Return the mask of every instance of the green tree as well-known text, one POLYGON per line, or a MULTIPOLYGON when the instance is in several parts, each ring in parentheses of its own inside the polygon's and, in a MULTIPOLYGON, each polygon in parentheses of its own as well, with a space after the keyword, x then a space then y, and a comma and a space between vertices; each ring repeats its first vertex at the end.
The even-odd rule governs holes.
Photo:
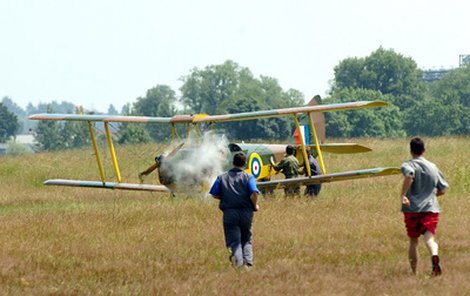
POLYGON ((119 114, 126 115, 135 115, 133 110, 132 109, 132 105, 131 103, 127 103, 124 105, 123 106, 121 110, 121 113, 119 114))
MULTIPOLYGON (((66 121, 64 122, 52 120, 46 121, 39 121, 36 130, 35 138, 39 145, 39 149, 47 151, 52 150, 57 150, 71 148, 79 148, 84 146, 90 144, 91 140, 87 124, 85 122, 77 121, 66 121)), ((47 113, 53 113, 52 105, 47 108, 47 113)), ((77 112, 81 112, 82 108, 77 108, 77 112)))
POLYGON ((110 104, 108 108, 107 114, 112 115, 117 115, 119 114, 117 110, 116 109, 113 104, 110 104))
POLYGON ((26 112, 22 108, 12 101, 12 99, 6 96, 4 96, 1 102, 9 111, 18 116, 26 116, 26 112))
POLYGON ((408 134, 436 136, 453 135, 470 135, 470 66, 468 66, 452 70, 441 79, 428 84, 429 94, 423 99, 408 108, 404 112, 404 116, 405 124, 408 134))
POLYGON ((76 108, 75 104, 74 104, 70 102, 63 101, 59 104, 57 101, 53 101, 49 103, 40 103, 36 106, 32 105, 31 103, 27 106, 26 110, 28 114, 41 113, 48 113, 47 109, 48 110, 54 110, 55 113, 58 113, 69 114, 74 112, 76 108))
POLYGON ((417 68, 416 62, 412 59, 397 53, 392 49, 386 50, 381 47, 365 58, 349 58, 342 61, 334 69, 335 76, 332 89, 332 93, 345 88, 360 89, 368 89, 378 91, 384 94, 392 95, 391 102, 402 110, 406 109, 424 97, 425 93, 425 86, 421 79, 422 75, 422 71, 417 68))
POLYGON ((121 144, 130 144, 147 143, 151 142, 151 138, 148 132, 143 125, 139 124, 123 124, 119 133, 118 143, 121 144))
MULTIPOLYGON (((189 75, 182 78, 184 84, 180 89, 182 93, 182 103, 196 113, 221 114, 227 114, 299 106, 304 104, 303 93, 293 89, 284 92, 280 86, 277 79, 261 75, 259 79, 255 78, 248 68, 241 67, 232 61, 226 61, 225 64, 209 66, 201 70, 194 68, 189 75)), ((232 137, 236 139, 285 139, 291 135, 292 125, 292 120, 279 119, 257 120, 242 122, 237 122, 221 124, 220 128, 232 137)))
MULTIPOLYGON (((129 123, 123 123, 119 125, 118 142, 120 144, 128 144, 147 143, 151 141, 151 138, 145 126, 141 124, 129 123)), ((133 108, 132 104, 128 103, 122 107, 121 114, 128 116, 129 115, 137 115, 133 108)))
POLYGON ((1 101, 6 108, 11 112, 17 116, 19 127, 17 131, 17 133, 26 133, 30 127, 30 125, 28 121, 26 112, 19 106, 15 103, 14 103, 12 99, 6 96, 1 101))
MULTIPOLYGON (((40 150, 46 151, 53 150, 58 150, 62 149, 66 147, 65 141, 62 141, 61 130, 61 123, 52 119, 51 121, 39 121, 36 130, 35 134, 35 138, 38 144, 40 150)), ((52 107, 48 106, 47 113, 52 113, 53 111, 52 107)))
MULTIPOLYGON (((327 136, 334 137, 394 137, 406 135, 403 127, 402 114, 397 107, 391 104, 389 106, 376 109, 368 109, 325 113, 326 125, 326 130, 327 136)), ((389 95, 385 95, 378 91, 365 89, 342 89, 334 93, 335 100, 329 99, 328 103, 354 101, 371 100, 386 101, 390 102, 394 96, 389 95)))
MULTIPOLYGON (((26 114, 29 115, 39 113, 47 113, 47 110, 54 110, 55 113, 61 113, 68 114, 73 113, 76 108, 75 104, 69 102, 63 101, 59 104, 57 101, 53 101, 49 103, 40 103, 36 106, 29 102, 26 108, 26 114)), ((26 116, 23 131, 27 132, 27 131, 36 129, 39 122, 31 120, 27 120, 26 116)))
MULTIPOLYGON (((264 129, 261 128, 260 121, 262 120, 251 120, 247 121, 229 122, 221 125, 228 137, 232 139, 238 139, 251 140, 255 139, 264 138, 264 129)), ((261 110, 259 102, 253 98, 241 97, 242 98, 233 99, 227 102, 226 109, 228 113, 235 113, 242 112, 257 111, 261 110)))
POLYGON ((364 82, 362 77, 365 66, 365 58, 352 57, 342 60, 334 69, 334 82, 332 90, 333 92, 341 89, 348 88, 364 88, 364 82))
POLYGON ((344 112, 336 112, 334 113, 325 113, 326 127, 326 135, 329 137, 349 137, 352 133, 354 127, 350 123, 348 114, 344 112))
POLYGON ((14 136, 19 128, 19 125, 18 120, 16 115, 9 111, 8 110, 3 104, 4 103, 0 103, 0 143, 4 143, 10 136, 14 136))
POLYGON ((430 92, 432 96, 446 104, 452 104, 459 103, 466 107, 470 107, 470 64, 463 67, 456 69, 452 70, 440 80, 436 81, 430 85, 430 92))
POLYGON ((64 149, 65 148, 79 148, 87 145, 91 143, 91 139, 87 123, 79 121, 67 121, 60 125, 60 133, 64 149))
MULTIPOLYGON (((176 115, 176 109, 175 105, 176 101, 176 96, 174 91, 169 86, 163 85, 158 85, 155 87, 148 90, 145 97, 139 97, 133 105, 133 109, 126 112, 133 113, 127 115, 137 115, 157 117, 170 117, 176 115)), ((156 124, 148 124, 146 128, 151 137, 156 140, 163 140, 168 138, 172 131, 168 128, 164 128, 160 125, 156 124)))
POLYGON ((182 94, 182 103, 190 108, 195 113, 199 113, 218 114, 218 106, 223 105, 224 101, 234 96, 234 95, 240 87, 240 83, 248 84, 254 79, 249 69, 241 67, 233 61, 228 60, 224 64, 208 66, 201 70, 194 68, 188 76, 182 77, 183 85, 180 89, 182 94))
POLYGON ((470 130, 469 119, 470 109, 457 102, 447 104, 433 97, 428 97, 418 102, 413 106, 406 110, 404 114, 404 121, 407 128, 407 133, 411 135, 442 136, 461 134, 470 134, 470 130))

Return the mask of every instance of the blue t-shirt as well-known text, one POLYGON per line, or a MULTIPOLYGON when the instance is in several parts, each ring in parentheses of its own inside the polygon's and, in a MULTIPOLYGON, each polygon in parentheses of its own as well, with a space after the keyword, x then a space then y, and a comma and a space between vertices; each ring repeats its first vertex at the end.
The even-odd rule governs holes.
POLYGON ((246 208, 253 209, 253 205, 251 199, 251 195, 253 192, 260 193, 256 186, 256 182, 255 178, 239 168, 233 168, 227 172, 217 177, 217 178, 210 190, 210 194, 214 196, 220 197, 220 201, 219 208, 223 210, 228 209, 241 209, 246 208))

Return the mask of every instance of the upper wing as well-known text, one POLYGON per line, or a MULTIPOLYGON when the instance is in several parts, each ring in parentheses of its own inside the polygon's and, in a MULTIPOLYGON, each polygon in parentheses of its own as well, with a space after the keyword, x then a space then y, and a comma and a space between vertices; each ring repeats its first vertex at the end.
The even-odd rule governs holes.
POLYGON ((110 122, 121 122, 126 123, 130 122, 141 123, 171 123, 171 117, 157 117, 135 116, 130 116, 108 115, 91 115, 69 114, 35 114, 30 116, 29 115, 29 119, 36 120, 53 120, 76 121, 87 121, 110 122))
POLYGON ((335 104, 330 104, 309 106, 290 108, 277 109, 230 114, 207 116, 194 119, 194 123, 211 122, 238 121, 264 118, 277 117, 301 113, 316 112, 327 112, 331 111, 348 110, 368 108, 381 107, 389 104, 383 101, 358 101, 356 102, 341 103, 335 104))
POLYGON ((172 117, 158 117, 136 116, 108 115, 91 115, 69 114, 37 114, 29 116, 29 119, 36 120, 54 120, 77 121, 121 122, 124 123, 194 123, 213 122, 236 121, 275 117, 283 116, 301 113, 316 112, 323 112, 369 108, 381 107, 389 104, 382 101, 359 101, 355 102, 341 103, 299 107, 267 110, 221 115, 217 115, 209 116, 205 114, 187 115, 176 115, 172 117))
POLYGON ((277 180, 264 182, 257 182, 257 187, 262 190, 271 189, 276 189, 283 188, 295 185, 306 185, 319 184, 328 182, 332 182, 356 179, 381 176, 401 174, 401 170, 399 168, 385 167, 376 168, 352 171, 337 173, 323 175, 319 175, 308 177, 304 177, 288 179, 277 180))
POLYGON ((70 114, 45 114, 37 114, 29 116, 29 119, 36 120, 53 120, 76 121, 84 121, 107 122, 136 123, 192 123, 194 119, 205 115, 204 114, 192 115, 178 115, 171 117, 159 117, 137 116, 108 115, 92 115, 70 114))

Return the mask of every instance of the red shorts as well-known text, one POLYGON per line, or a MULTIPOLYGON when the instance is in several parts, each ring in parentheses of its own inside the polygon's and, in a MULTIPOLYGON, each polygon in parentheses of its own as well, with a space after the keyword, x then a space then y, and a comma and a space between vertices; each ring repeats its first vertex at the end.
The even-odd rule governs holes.
POLYGON ((412 238, 418 237, 423 234, 427 231, 430 231, 434 236, 439 219, 439 213, 428 212, 414 213, 408 212, 404 212, 404 223, 405 221, 408 236, 412 238))

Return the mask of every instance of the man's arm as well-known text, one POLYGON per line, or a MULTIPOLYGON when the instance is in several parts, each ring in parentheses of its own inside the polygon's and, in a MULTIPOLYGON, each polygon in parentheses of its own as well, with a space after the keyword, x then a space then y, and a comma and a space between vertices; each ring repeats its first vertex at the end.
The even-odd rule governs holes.
POLYGON ((439 171, 438 174, 438 180, 436 196, 440 196, 445 194, 445 190, 449 187, 449 185, 445 180, 443 175, 441 171, 439 171))
POLYGON ((406 207, 409 207, 410 205, 410 201, 406 195, 406 194, 410 188, 413 182, 413 176, 410 174, 404 177, 401 194, 401 200, 402 204, 406 207))
POLYGON ((279 171, 282 170, 285 165, 285 159, 281 160, 276 166, 276 162, 275 164, 273 157, 271 155, 270 159, 270 163, 272 167, 275 171, 279 171))
POLYGON ((258 194, 257 192, 253 192, 250 197, 251 201, 252 202, 254 211, 258 211, 259 210, 258 199, 258 194))
POLYGON ((445 194, 445 189, 443 190, 438 189, 436 193, 436 196, 440 196, 445 194))
POLYGON ((216 180, 214 183, 211 188, 209 193, 213 196, 213 198, 217 199, 221 199, 220 184, 220 180, 218 176, 216 180))
POLYGON ((297 172, 300 176, 301 175, 306 174, 307 170, 305 164, 305 163, 301 166, 300 166, 297 172))
POLYGON ((252 203, 254 211, 258 211, 259 209, 258 200, 258 196, 260 193, 261 192, 257 189, 255 177, 251 176, 250 177, 248 180, 248 188, 251 193, 250 195, 250 199, 252 203))
POLYGON ((276 164, 272 155, 270 158, 270 164, 274 170, 278 170, 276 168, 276 164))

